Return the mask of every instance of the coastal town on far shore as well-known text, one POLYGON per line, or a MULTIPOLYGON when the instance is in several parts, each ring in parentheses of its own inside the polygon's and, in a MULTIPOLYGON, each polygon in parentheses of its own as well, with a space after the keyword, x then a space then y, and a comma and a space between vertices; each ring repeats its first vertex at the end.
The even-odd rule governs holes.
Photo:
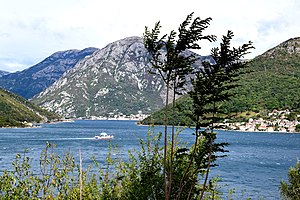
POLYGON ((278 132, 291 133, 300 132, 300 121, 297 120, 300 118, 300 114, 296 115, 294 120, 289 120, 287 116, 291 115, 291 111, 287 110, 280 111, 278 110, 273 110, 272 112, 268 113, 268 115, 265 120, 263 117, 256 119, 251 118, 246 122, 222 123, 219 123, 213 124, 217 127, 227 130, 245 131, 248 132, 257 132, 261 131, 268 132, 278 132))
POLYGON ((141 121, 149 116, 148 114, 144 114, 142 111, 138 111, 136 114, 126 115, 122 113, 117 113, 117 114, 113 112, 108 113, 107 116, 91 116, 83 118, 78 118, 76 119, 81 119, 98 120, 128 120, 141 121))
MULTIPOLYGON (((300 132, 300 119, 300 114, 296 115, 294 120, 289 120, 287 116, 291 115, 291 111, 287 109, 288 110, 274 110, 268 114, 266 118, 260 117, 257 119, 250 118, 247 122, 222 123, 218 123, 214 124, 216 127, 227 130, 245 131, 250 132, 257 132, 261 131, 268 132, 282 132, 291 133, 300 132)), ((98 116, 100 117, 92 116, 87 119, 94 120, 130 120, 141 121, 150 115, 142 113, 140 110, 137 114, 133 114, 129 116, 125 115, 121 113, 117 114, 111 113, 108 114, 108 117, 98 116)))
MULTIPOLYGON (((256 118, 258 119, 249 118, 247 122, 235 122, 231 123, 227 122, 219 123, 215 123, 213 127, 224 130, 229 130, 247 132, 272 132, 295 133, 300 133, 300 114, 294 115, 295 119, 293 120, 288 119, 288 117, 292 112, 288 110, 278 111, 280 110, 274 110, 269 113, 265 119, 262 117, 256 118)), ((112 113, 108 113, 108 116, 91 116, 83 118, 75 118, 78 120, 126 120, 141 121, 150 115, 144 114, 140 110, 137 114, 125 115, 121 113, 116 114, 112 113)), ((24 122, 26 125, 26 127, 37 127, 31 123, 24 122)), ((62 122, 70 122, 75 119, 63 119, 62 122)))

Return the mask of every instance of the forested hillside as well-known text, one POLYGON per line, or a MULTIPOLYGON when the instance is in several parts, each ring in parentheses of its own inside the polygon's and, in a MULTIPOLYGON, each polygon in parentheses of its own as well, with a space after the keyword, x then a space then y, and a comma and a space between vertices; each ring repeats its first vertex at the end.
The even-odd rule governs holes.
POLYGON ((26 100, 24 98, 9 92, 5 90, 0 88, 0 127, 9 127, 13 126, 22 127, 28 126, 28 123, 37 123, 50 121, 58 118, 59 116, 42 109, 26 100))
MULTIPOLYGON (((300 38, 294 38, 280 44, 261 55, 248 62, 248 67, 243 75, 241 75, 239 81, 240 87, 236 88, 235 91, 236 95, 228 102, 221 105, 224 113, 238 117, 240 117, 241 112, 254 113, 261 113, 265 111, 269 111, 275 109, 285 109, 300 110, 300 38)), ((188 114, 192 108, 191 102, 188 96, 184 96, 176 102, 177 111, 175 112, 176 124, 183 125, 190 121, 188 114)), ((161 110, 154 113, 142 123, 151 123, 153 122, 158 124, 162 122, 159 116, 162 116, 162 110, 161 110)))
POLYGON ((257 57, 249 63, 249 69, 253 72, 242 75, 240 82, 241 86, 237 90, 237 96, 229 103, 225 105, 228 112, 239 112, 247 110, 258 112, 263 109, 271 110, 274 109, 300 109, 300 38, 294 38, 285 42, 257 57))

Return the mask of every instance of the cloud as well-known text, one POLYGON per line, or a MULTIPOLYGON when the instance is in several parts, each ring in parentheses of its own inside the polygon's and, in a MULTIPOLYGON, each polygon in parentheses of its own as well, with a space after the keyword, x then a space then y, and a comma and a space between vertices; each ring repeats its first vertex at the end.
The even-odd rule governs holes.
POLYGON ((0 66, 0 70, 11 72, 9 71, 20 71, 27 67, 27 65, 28 61, 24 60, 23 59, 20 63, 19 61, 12 58, 0 58, 0 62, 2 66, 0 66))
MULTIPOLYGON (((177 30, 178 26, 191 12, 195 12, 194 17, 199 16, 203 19, 209 17, 213 19, 205 34, 214 34, 221 38, 229 29, 235 33, 234 45, 240 45, 251 40, 256 48, 249 57, 253 57, 290 38, 299 36, 300 30, 300 4, 298 0, 242 0, 238 1, 234 0, 213 0, 207 1, 191 0, 187 1, 177 0, 159 0, 145 1, 129 0, 125 1, 117 0, 104 1, 94 0, 43 0, 30 0, 22 1, 12 0, 8 1, 0 0, 1 5, 0 10, 0 69, 11 71, 19 70, 23 67, 29 67, 41 61, 56 51, 71 49, 81 49, 91 46, 101 48, 114 41, 131 36, 142 36, 145 26, 153 27, 156 21, 161 21, 162 27, 162 33, 167 33, 172 30, 177 30), (6 64, 2 58, 9 58, 17 64, 6 64), (22 67, 13 68, 18 65, 22 67)), ((203 49, 197 53, 204 55, 209 53, 211 47, 215 45, 203 42, 203 49)))

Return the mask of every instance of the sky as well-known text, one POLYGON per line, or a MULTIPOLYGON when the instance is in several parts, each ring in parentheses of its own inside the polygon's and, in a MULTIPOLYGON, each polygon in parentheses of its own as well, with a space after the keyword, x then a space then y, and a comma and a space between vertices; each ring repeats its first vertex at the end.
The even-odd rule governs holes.
POLYGON ((300 37, 300 0, 187 0, 153 0, 149 1, 137 0, 111 0, 107 1, 95 0, 0 0, 0 70, 11 72, 21 71, 38 63, 55 52, 72 49, 83 49, 89 47, 103 48, 110 43, 131 36, 142 36, 146 26, 153 28, 155 23, 160 21, 162 34, 166 34, 173 30, 178 30, 179 25, 183 22, 188 14, 194 12, 194 17, 200 17, 201 19, 212 18, 210 25, 203 33, 216 35, 219 39, 216 43, 200 42, 202 49, 196 52, 202 55, 208 55, 211 48, 218 45, 222 36, 226 34, 228 30, 232 30, 235 36, 232 42, 234 46, 239 46, 252 40, 255 49, 245 57, 250 59, 291 38, 300 37))

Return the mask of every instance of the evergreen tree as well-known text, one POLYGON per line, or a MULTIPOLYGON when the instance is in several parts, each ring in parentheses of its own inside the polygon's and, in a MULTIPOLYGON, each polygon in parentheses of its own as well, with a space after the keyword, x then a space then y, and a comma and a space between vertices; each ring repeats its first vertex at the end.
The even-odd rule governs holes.
POLYGON ((196 135, 195 146, 197 146, 198 138, 201 137, 205 137, 207 142, 207 165, 206 172, 200 199, 202 199, 204 194, 207 183, 211 164, 217 157, 213 154, 223 150, 219 148, 224 146, 225 144, 215 144, 216 134, 214 131, 214 125, 218 120, 218 114, 222 111, 220 102, 228 101, 234 94, 230 91, 234 88, 239 87, 236 83, 240 74, 242 69, 246 67, 248 63, 241 61, 241 60, 245 54, 249 53, 249 50, 253 48, 251 41, 238 48, 231 48, 231 41, 234 35, 232 31, 228 31, 227 35, 223 36, 220 46, 212 49, 211 53, 214 63, 206 62, 203 63, 203 67, 196 73, 196 77, 193 81, 193 90, 189 94, 193 101, 193 115, 192 117, 196 125, 196 135), (200 131, 201 126, 207 127, 205 131, 200 131))
POLYGON ((280 190, 281 196, 283 199, 290 200, 300 200, 300 162, 297 162, 295 166, 296 167, 291 167, 288 172, 288 178, 289 182, 281 181, 280 190))

